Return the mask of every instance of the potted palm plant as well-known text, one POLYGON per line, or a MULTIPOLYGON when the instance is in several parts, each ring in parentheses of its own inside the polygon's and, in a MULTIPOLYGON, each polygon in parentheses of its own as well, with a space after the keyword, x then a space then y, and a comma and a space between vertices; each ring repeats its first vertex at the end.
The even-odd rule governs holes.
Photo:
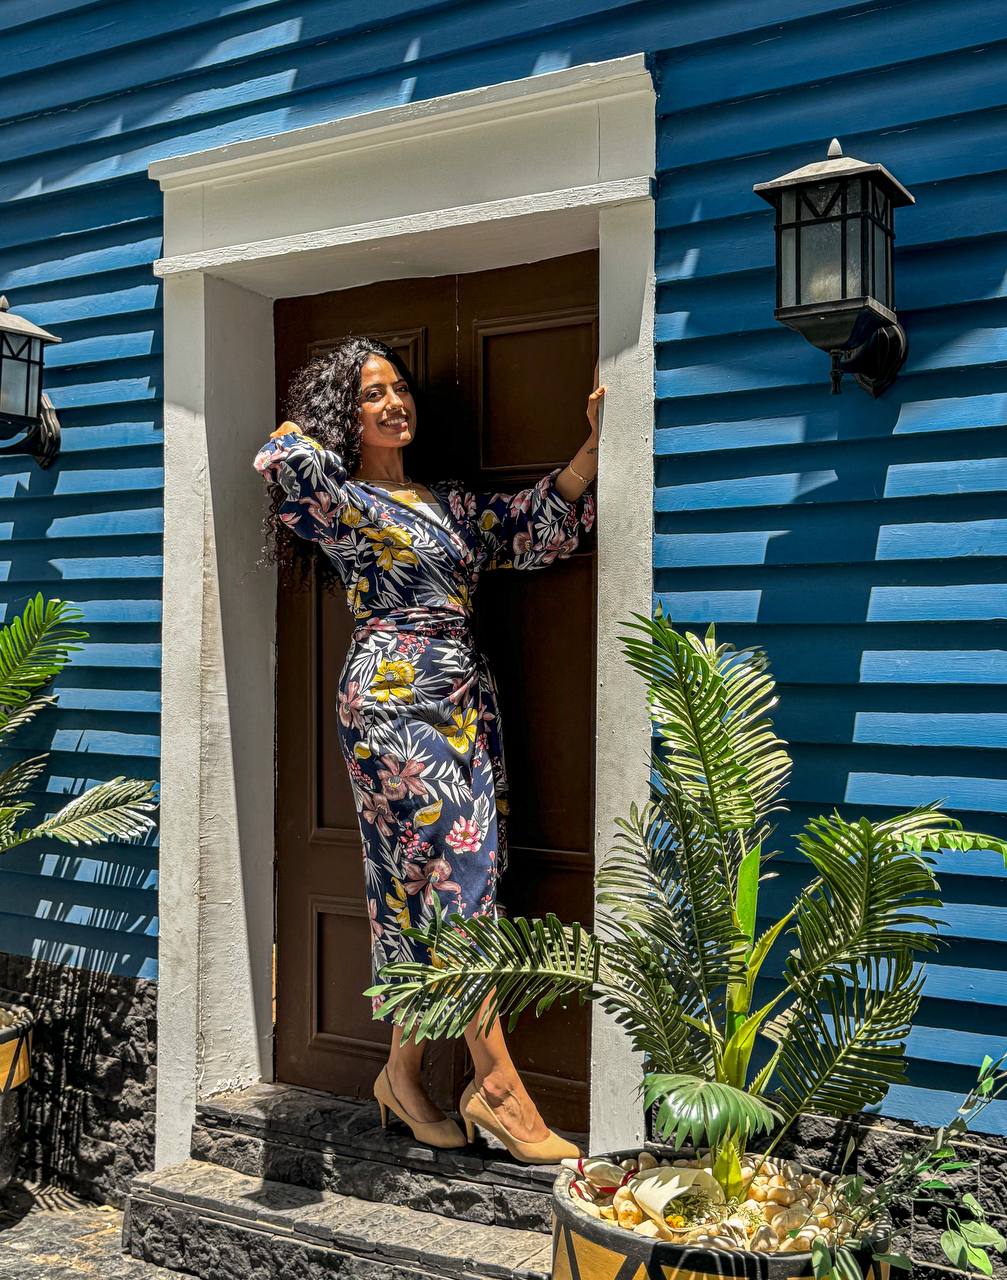
MULTIPOLYGON (((95 845, 110 839, 123 840, 146 834, 155 824, 148 814, 156 808, 151 783, 119 776, 91 787, 33 826, 23 821, 35 806, 28 794, 38 786, 47 767, 48 752, 15 760, 0 772, 0 854, 11 852, 34 839, 47 838, 74 845, 95 845)), ((0 628, 0 750, 9 749, 10 738, 46 708, 57 703, 56 695, 40 691, 63 670, 72 651, 79 650, 88 633, 68 626, 83 616, 77 607, 60 599, 45 601, 39 593, 27 603, 22 614, 0 628)), ((28 1008, 0 1000, 0 1189, 6 1186, 15 1171, 23 1122, 25 1086, 30 1076, 33 1017, 28 1008)))
POLYGON ((431 964, 390 964, 370 993, 386 997, 382 1012, 415 1037, 457 1036, 473 1018, 546 1011, 557 1001, 594 999, 621 1024, 646 1063, 641 1092, 666 1151, 604 1153, 565 1171, 556 1184, 556 1274, 581 1273, 599 1248, 645 1266, 710 1274, 860 1277, 874 1262, 907 1265, 888 1240, 885 1213, 896 1199, 932 1193, 949 1212, 944 1249, 956 1264, 989 1271, 989 1251, 1004 1246, 974 1197, 953 1195, 954 1136, 1006 1083, 1001 1064, 989 1061, 954 1124, 871 1188, 840 1170, 817 1172, 778 1157, 779 1144, 796 1120, 809 1111, 844 1118, 880 1101, 892 1084, 905 1078, 905 1041, 920 1000, 923 972, 916 958, 938 945, 939 888, 932 869, 939 850, 990 849, 1007 858, 1007 843, 968 831, 934 804, 874 822, 832 814, 812 819, 796 839, 810 878, 785 914, 760 928, 759 897, 791 761, 770 720, 776 690, 763 654, 718 643, 712 626, 705 636, 677 633, 659 611, 653 619, 634 614, 624 641, 626 657, 645 682, 656 737, 651 798, 619 821, 615 847, 597 875, 602 918, 595 932, 557 920, 436 918, 414 934, 432 948, 431 964))

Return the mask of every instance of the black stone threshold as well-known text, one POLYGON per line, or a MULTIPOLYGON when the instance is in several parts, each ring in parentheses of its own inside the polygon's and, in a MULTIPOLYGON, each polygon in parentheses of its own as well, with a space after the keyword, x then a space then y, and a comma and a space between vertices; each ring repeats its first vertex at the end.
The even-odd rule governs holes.
POLYGON ((190 1159, 178 1165, 134 1179, 124 1221, 123 1245, 133 1257, 207 1280, 247 1280, 248 1275, 275 1275, 310 1280, 339 1275, 352 1280, 544 1280, 551 1267, 551 1245, 539 1232, 450 1220, 432 1213, 262 1179, 190 1159))
MULTIPOLYGON (((528 1166, 513 1160, 502 1145, 481 1135, 472 1146, 445 1152, 417 1143, 406 1127, 390 1117, 388 1130, 381 1129, 376 1103, 336 1097, 319 1091, 283 1084, 263 1084, 213 1097, 198 1105, 190 1152, 193 1158, 274 1182, 345 1195, 483 1225, 542 1232, 551 1231, 551 1189, 558 1172, 556 1165, 528 1166)), ((583 1135, 568 1135, 583 1147, 583 1135)))

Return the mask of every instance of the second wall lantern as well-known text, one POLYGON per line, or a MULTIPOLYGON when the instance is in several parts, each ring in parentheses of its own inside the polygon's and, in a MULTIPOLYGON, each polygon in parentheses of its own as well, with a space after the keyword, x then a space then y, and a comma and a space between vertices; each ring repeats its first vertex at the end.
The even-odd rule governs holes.
POLYGON ((43 468, 50 466, 59 453, 61 434, 56 413, 42 386, 45 350, 51 344, 61 342, 60 338, 11 311, 6 296, 0 296, 0 440, 22 436, 16 443, 0 446, 0 454, 29 454, 43 468))
POLYGON ((895 311, 893 251, 895 207, 916 203, 908 190, 882 165, 844 156, 838 139, 831 140, 827 158, 754 186, 753 190, 776 209, 777 319, 832 356, 832 391, 839 393, 843 373, 851 373, 862 388, 877 396, 890 386, 905 360, 909 346, 895 311))

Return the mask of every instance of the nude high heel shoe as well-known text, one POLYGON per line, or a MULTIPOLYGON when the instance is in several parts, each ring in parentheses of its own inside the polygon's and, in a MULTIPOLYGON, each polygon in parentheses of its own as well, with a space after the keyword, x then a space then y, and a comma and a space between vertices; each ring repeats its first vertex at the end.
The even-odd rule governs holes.
POLYGON ((459 1126, 449 1118, 434 1122, 421 1122, 410 1116, 392 1091, 384 1066, 373 1084, 373 1094, 378 1103, 382 1127, 387 1128, 387 1114, 389 1110, 410 1128, 417 1141, 441 1149, 452 1149, 465 1147, 466 1140, 459 1126))
POLYGON ((468 1142, 474 1141, 476 1125, 499 1139, 515 1159, 528 1164, 556 1164, 566 1158, 579 1158, 583 1154, 575 1145, 551 1131, 547 1138, 534 1142, 527 1142, 514 1138, 494 1114, 493 1110, 477 1088, 474 1079, 465 1089, 459 1103, 459 1110, 464 1120, 468 1142))

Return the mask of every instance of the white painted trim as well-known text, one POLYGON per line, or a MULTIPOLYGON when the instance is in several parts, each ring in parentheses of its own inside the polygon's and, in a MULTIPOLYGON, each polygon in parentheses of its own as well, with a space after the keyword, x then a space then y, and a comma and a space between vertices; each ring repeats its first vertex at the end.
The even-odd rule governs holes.
POLYGON ((263 172, 270 167, 295 165, 353 150, 403 142, 448 129, 488 124, 495 120, 512 122, 523 114, 536 114, 582 103, 597 104, 606 99, 624 97, 633 93, 654 94, 643 53, 596 63, 590 63, 461 92, 380 109, 290 131, 153 162, 147 172, 164 190, 263 172))
POLYGON ((254 243, 230 245, 215 249, 157 259, 153 265, 155 275, 163 277, 192 271, 214 273, 225 267, 380 240, 476 226, 483 223, 589 208, 597 210, 650 196, 650 177, 638 177, 555 191, 548 191, 509 199, 428 211, 343 227, 335 227, 300 235, 284 236, 254 243))
MULTIPOLYGON (((258 564, 264 495, 250 458, 274 425, 272 299, 346 287, 352 283, 485 269, 598 247, 600 375, 607 385, 598 487, 596 860, 607 856, 615 817, 647 794, 650 729, 639 683, 618 652, 619 623, 632 611, 649 612, 652 592, 652 520, 655 100, 642 55, 489 87, 151 165, 165 192, 165 258, 157 267, 165 282, 165 568, 161 911, 157 1164, 185 1158, 196 1097, 270 1076, 275 575, 258 564), (449 198, 460 189, 472 200, 460 207, 449 198)), ((591 1117, 593 1146, 631 1145, 641 1137, 641 1112, 633 1085, 640 1069, 620 1029, 597 1015, 593 1023, 591 1117)))

